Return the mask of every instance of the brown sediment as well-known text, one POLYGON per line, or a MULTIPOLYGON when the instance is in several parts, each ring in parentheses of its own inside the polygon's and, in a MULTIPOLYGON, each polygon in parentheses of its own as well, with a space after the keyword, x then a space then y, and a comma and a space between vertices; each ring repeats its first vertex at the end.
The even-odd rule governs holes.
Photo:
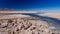
MULTIPOLYGON (((27 18, 11 18, 6 20, 8 21, 6 22, 0 22, 0 31, 1 33, 0 34, 5 34, 5 32, 8 32, 6 34, 52 34, 49 32, 51 32, 47 24, 46 25, 41 23, 41 21, 38 21, 38 18, 37 20, 30 18, 31 19, 27 18), (2 29, 5 28, 7 29, 2 29), (32 20, 33 20, 33 21, 32 22, 32 20), (5 23, 6 23, 6 24, 5 25, 5 23), (4 32, 3 33, 3 31, 4 31, 4 32)), ((3 20, 0 20, 1 21, 5 20, 6 19, 1 19, 3 20)))

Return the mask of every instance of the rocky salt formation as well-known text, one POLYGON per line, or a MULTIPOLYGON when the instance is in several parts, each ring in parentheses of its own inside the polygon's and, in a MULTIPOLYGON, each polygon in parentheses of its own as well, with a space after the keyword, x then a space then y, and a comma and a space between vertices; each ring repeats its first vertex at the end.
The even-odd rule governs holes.
POLYGON ((35 19, 23 18, 15 18, 11 19, 0 19, 0 34, 55 34, 51 32, 53 31, 50 31, 49 26, 46 24, 44 24, 40 21, 42 20, 35 19))

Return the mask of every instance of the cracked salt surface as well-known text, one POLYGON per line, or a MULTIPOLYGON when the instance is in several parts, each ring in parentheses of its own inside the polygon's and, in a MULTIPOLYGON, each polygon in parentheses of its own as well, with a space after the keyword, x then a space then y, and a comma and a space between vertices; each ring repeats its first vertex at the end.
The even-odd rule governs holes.
POLYGON ((2 19, 0 20, 0 34, 52 34, 52 31, 49 29, 49 26, 47 24, 43 24, 43 21, 37 19, 33 19, 31 18, 29 19, 29 18, 10 18, 10 19, 2 19), (4 21, 4 20, 6 20, 4 21), (5 21, 7 21, 5 22, 5 21), (4 22, 3 22, 4 21, 4 22))

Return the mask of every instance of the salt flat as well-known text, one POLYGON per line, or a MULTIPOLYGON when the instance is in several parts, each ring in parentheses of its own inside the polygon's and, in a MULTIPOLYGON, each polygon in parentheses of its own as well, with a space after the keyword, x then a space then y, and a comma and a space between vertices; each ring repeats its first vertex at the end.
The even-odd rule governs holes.
POLYGON ((60 19, 60 13, 43 13, 45 14, 40 14, 38 15, 45 16, 51 17, 55 18, 60 19))

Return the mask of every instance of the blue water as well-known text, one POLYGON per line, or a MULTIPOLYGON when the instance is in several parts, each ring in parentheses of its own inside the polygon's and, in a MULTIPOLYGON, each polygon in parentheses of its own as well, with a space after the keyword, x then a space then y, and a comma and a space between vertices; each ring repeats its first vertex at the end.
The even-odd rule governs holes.
MULTIPOLYGON (((12 9, 23 10, 30 9, 28 10, 33 9, 37 9, 35 10, 40 9, 49 9, 56 8, 57 10, 57 6, 60 10, 60 0, 0 0, 0 8, 7 8, 12 9)), ((34 14, 25 14, 23 15, 28 15, 33 17, 44 18, 55 22, 59 24, 60 24, 60 20, 59 20, 55 18, 49 17, 41 16, 34 14)), ((38 12, 38 11, 37 10, 37 12, 38 12)), ((57 11, 56 10, 56 12, 57 12, 57 11)))
POLYGON ((60 20, 59 20, 55 18, 49 17, 41 16, 34 14, 22 14, 25 15, 29 15, 30 16, 39 18, 44 20, 47 19, 47 21, 52 21, 54 25, 54 23, 55 23, 59 25, 60 27, 60 20))

